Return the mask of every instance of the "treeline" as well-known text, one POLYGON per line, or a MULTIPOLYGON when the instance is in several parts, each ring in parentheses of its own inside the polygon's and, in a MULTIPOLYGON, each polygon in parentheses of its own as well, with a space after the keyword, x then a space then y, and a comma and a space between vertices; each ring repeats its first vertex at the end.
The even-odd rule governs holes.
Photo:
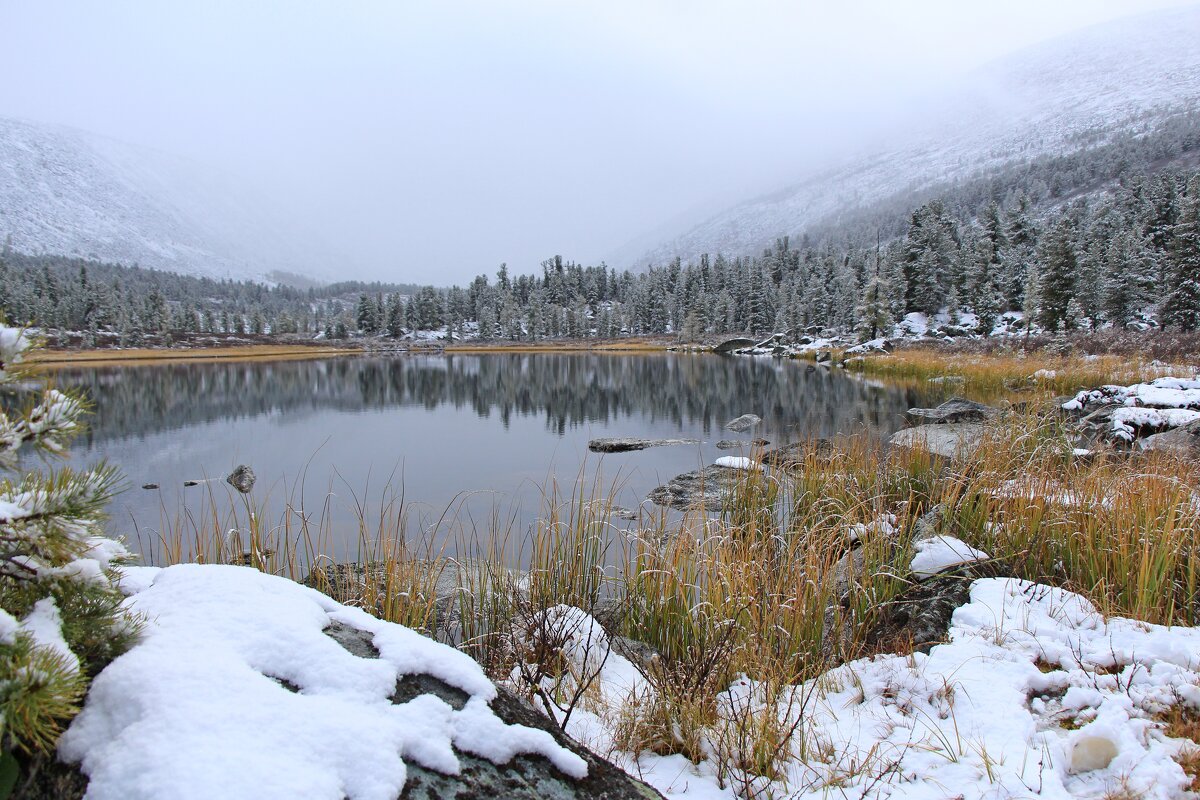
POLYGON ((946 330, 959 333, 1033 324, 1045 331, 1159 326, 1186 331, 1200 329, 1200 173, 1192 166, 1200 157, 1200 116, 1190 113, 1176 116, 1152 130, 1125 134, 1074 153, 1010 166, 942 191, 903 210, 878 206, 794 240, 784 237, 757 256, 702 256, 691 263, 672 262, 636 273, 553 258, 543 263, 539 274, 511 275, 503 264, 494 278, 481 274, 467 285, 444 288, 355 283, 300 290, 243 282, 221 282, 76 260, 6 252, 0 262, 0 305, 13 322, 108 335, 130 342, 147 333, 193 332, 295 334, 335 338, 360 335, 402 338, 419 331, 437 331, 446 336, 509 340, 602 337, 671 333, 689 339, 712 333, 829 331, 854 332, 864 339, 884 334, 909 314, 948 311, 946 330))
POLYGON ((410 294, 416 291, 415 285, 351 281, 304 289, 246 281, 216 280, 64 256, 23 254, 6 246, 0 250, 0 311, 10 323, 36 326, 53 331, 79 331, 92 337, 107 332, 132 345, 145 335, 193 332, 241 334, 252 333, 310 333, 323 330, 331 319, 351 318, 357 298, 364 293, 410 294))

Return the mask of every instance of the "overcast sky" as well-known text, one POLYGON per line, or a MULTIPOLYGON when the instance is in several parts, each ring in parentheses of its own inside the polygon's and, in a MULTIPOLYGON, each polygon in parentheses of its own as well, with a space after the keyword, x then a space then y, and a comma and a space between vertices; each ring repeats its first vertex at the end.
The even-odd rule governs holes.
POLYGON ((210 163, 294 208, 367 277, 447 284, 494 271, 500 261, 525 272, 554 252, 592 264, 638 236, 678 219, 776 188, 825 157, 875 137, 909 98, 1017 48, 1094 23, 1195 0, 995 0, 865 0, 792 2, 677 0, 414 2, 406 0, 193 0, 0 0, 0 114, 74 126, 210 163))

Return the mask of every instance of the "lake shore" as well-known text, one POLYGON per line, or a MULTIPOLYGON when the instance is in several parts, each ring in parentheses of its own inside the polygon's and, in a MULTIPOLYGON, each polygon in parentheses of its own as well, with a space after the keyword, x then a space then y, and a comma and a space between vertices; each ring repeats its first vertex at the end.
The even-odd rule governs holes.
POLYGON ((160 347, 119 348, 115 347, 46 349, 40 351, 27 363, 47 369, 75 366, 125 366, 154 363, 271 360, 289 360, 377 354, 483 353, 663 352, 676 343, 673 337, 636 337, 620 339, 585 339, 526 342, 509 342, 499 341, 450 344, 434 341, 405 341, 391 342, 352 340, 333 342, 305 342, 273 340, 267 336, 259 341, 238 340, 236 344, 223 344, 219 340, 207 339, 160 347))

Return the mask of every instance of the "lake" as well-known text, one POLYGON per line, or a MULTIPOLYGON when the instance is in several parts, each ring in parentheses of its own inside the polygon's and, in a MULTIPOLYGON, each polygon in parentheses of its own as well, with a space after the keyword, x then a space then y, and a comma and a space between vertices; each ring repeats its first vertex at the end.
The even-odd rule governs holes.
POLYGON ((74 445, 72 462, 92 463, 103 457, 123 470, 128 488, 112 503, 113 533, 125 535, 135 547, 155 537, 166 520, 199 513, 207 489, 237 498, 222 479, 238 464, 249 464, 259 476, 253 496, 274 520, 289 503, 319 510, 327 498, 339 528, 336 558, 353 557, 357 535, 352 508, 361 500, 376 503, 389 488, 427 525, 449 507, 460 518, 485 526, 495 510, 523 531, 538 514, 545 486, 555 479, 568 491, 581 474, 617 484, 615 503, 637 510, 648 491, 677 475, 738 452, 717 450, 717 440, 764 438, 775 444, 860 431, 882 438, 902 426, 905 409, 933 399, 914 390, 891 387, 802 362, 692 354, 496 354, 355 356, 306 361, 208 363, 62 369, 53 374, 58 384, 83 389, 95 405, 89 432, 74 445), (589 439, 610 436, 697 438, 702 443, 601 456, 587 452, 589 439), (764 418, 758 429, 738 435, 723 428, 729 420, 749 412, 764 418), (185 488, 184 482, 208 478, 214 482, 185 488))

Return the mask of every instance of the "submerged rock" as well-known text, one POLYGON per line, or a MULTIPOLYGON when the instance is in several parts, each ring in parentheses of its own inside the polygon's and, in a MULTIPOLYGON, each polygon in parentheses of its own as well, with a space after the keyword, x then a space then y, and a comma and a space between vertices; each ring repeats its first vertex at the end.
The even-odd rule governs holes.
POLYGON ((936 455, 948 458, 960 458, 968 456, 978 447, 983 438, 985 426, 979 423, 961 422, 942 424, 920 425, 898 431, 889 439, 890 445, 904 447, 920 447, 936 455))
POLYGON ((743 432, 751 429, 760 424, 762 420, 759 416, 752 414, 744 414, 726 423, 725 428, 737 432, 743 432))
POLYGON ((715 447, 719 450, 733 450, 747 448, 764 447, 770 443, 767 439, 759 439, 750 440, 721 440, 715 443, 715 447))
POLYGON ((252 489, 256 481, 256 475, 250 466, 243 464, 236 467, 231 474, 226 477, 226 482, 232 486, 239 492, 243 494, 249 493, 252 489))
POLYGON ((699 444, 699 440, 677 438, 655 439, 647 439, 632 437, 609 437, 590 440, 588 446, 589 451, 601 453, 614 453, 644 450, 653 447, 681 445, 694 445, 699 444))
POLYGON ((700 507, 706 511, 717 512, 721 511, 738 482, 745 479, 745 473, 740 470, 715 465, 699 470, 679 475, 671 479, 666 485, 658 487, 650 492, 647 499, 656 504, 682 510, 687 510, 700 507))
POLYGON ((934 408, 911 408, 907 412, 914 425, 924 425, 984 422, 999 416, 1000 410, 996 408, 962 398, 955 397, 934 408))

